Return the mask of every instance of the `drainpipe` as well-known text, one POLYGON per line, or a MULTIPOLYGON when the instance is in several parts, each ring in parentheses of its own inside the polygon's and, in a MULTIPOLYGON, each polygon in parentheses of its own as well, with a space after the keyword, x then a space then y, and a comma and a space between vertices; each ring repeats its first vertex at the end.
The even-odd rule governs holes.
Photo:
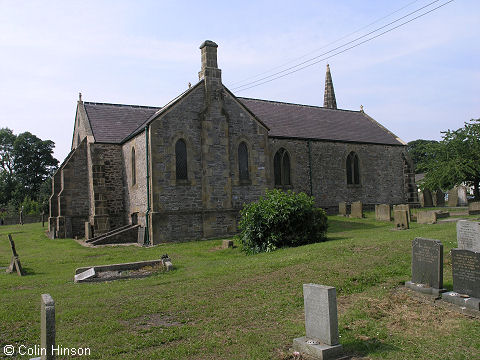
POLYGON ((150 202, 150 194, 149 177, 150 179, 149 170, 149 149, 148 130, 149 126, 147 124, 145 127, 146 155, 146 181, 147 203, 147 209, 145 215, 146 227, 145 232, 144 245, 146 246, 150 245, 149 236, 149 224, 150 202))
POLYGON ((313 196, 313 192, 312 175, 312 167, 311 148, 311 141, 309 140, 307 140, 308 149, 309 167, 309 175, 310 191, 310 195, 313 196))

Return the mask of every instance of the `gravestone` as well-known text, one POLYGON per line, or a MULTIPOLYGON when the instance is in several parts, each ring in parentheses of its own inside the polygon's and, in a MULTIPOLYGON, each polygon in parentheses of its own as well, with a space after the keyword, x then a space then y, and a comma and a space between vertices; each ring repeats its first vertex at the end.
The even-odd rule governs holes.
POLYGON ((336 291, 335 287, 313 284, 303 284, 306 336, 294 339, 293 344, 294 349, 298 351, 320 359, 336 359, 342 352, 342 347, 339 343, 336 291))
POLYGON ((232 248, 234 247, 234 243, 233 240, 224 239, 222 242, 222 249, 232 248))
POLYGON ((452 264, 453 286, 453 290, 458 293, 468 295, 472 297, 480 298, 480 253, 467 250, 452 249, 452 264))
POLYGON ((408 222, 411 223, 411 218, 410 205, 408 204, 401 204, 399 205, 393 205, 393 211, 398 210, 403 210, 407 211, 408 222))
POLYGON ((395 229, 400 230, 404 230, 409 229, 409 221, 408 214, 407 210, 394 210, 394 223, 395 229))
POLYGON ((363 205, 361 201, 356 201, 358 202, 353 202, 351 205, 351 212, 350 217, 355 218, 363 218, 363 205))
POLYGON ((448 193, 448 206, 451 207, 456 207, 458 203, 458 191, 456 187, 454 188, 449 190, 448 193))
POLYGON ((471 215, 476 215, 480 214, 480 202, 473 202, 469 204, 468 209, 468 214, 471 215))
POLYGON ((41 359, 46 360, 55 359, 55 354, 52 350, 55 346, 55 304, 53 298, 48 294, 42 294, 41 297, 41 350, 45 349, 44 354, 42 353, 41 359))
POLYGON ((458 189, 458 206, 467 206, 468 204, 468 202, 466 188, 465 186, 459 186, 458 189))
POLYGON ((96 276, 95 268, 91 268, 74 276, 74 281, 75 283, 86 280, 86 279, 90 279, 96 276))
POLYGON ((471 251, 480 252, 480 223, 471 221, 463 220, 459 220, 457 223, 457 235, 458 249, 471 251))
POLYGON ((391 214, 390 205, 386 204, 378 204, 380 205, 375 205, 375 217, 377 221, 391 221, 391 214))
POLYGON ((15 245, 13 240, 11 234, 8 234, 9 241, 11 246, 12 254, 11 262, 9 266, 6 270, 7 273, 11 273, 15 271, 16 271, 19 276, 23 276, 24 272, 20 262, 19 257, 16 251, 15 245))
POLYGON ((435 224, 437 221, 437 213, 434 211, 418 211, 416 215, 417 217, 417 223, 422 224, 435 224))
POLYGON ((443 287, 443 245, 439 240, 420 238, 415 238, 412 243, 412 280, 404 284, 410 289, 424 293, 438 296, 441 293, 446 291, 443 287))
POLYGON ((347 206, 346 202, 340 202, 339 205, 339 215, 346 216, 347 216, 347 206))
POLYGON ((445 195, 442 191, 438 189, 438 190, 432 192, 432 196, 433 204, 434 207, 441 207, 445 206, 445 195))
POLYGON ((419 194, 420 200, 419 198, 422 207, 431 207, 433 206, 433 202, 431 190, 425 189, 419 194))

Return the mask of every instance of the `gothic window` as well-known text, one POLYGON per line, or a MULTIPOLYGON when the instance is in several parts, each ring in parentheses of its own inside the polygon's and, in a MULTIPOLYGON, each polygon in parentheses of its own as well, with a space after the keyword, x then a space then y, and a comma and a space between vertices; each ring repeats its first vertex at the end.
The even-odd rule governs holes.
POLYGON ((176 142, 175 147, 176 172, 176 179, 179 180, 187 180, 187 150, 185 141, 182 139, 180 139, 176 142))
POLYGON ((355 152, 351 152, 347 157, 346 164, 347 184, 354 184, 358 185, 360 184, 359 163, 358 157, 356 153, 355 152))
POLYGON ((245 142, 241 142, 238 148, 238 157, 239 175, 239 179, 242 180, 248 180, 249 178, 248 163, 248 151, 247 146, 245 142))
POLYGON ((291 185, 290 180, 290 161, 288 153, 284 148, 280 148, 276 153, 274 157, 274 178, 276 186, 280 186, 291 185))
POLYGON ((131 171, 132 185, 135 185, 136 183, 136 161, 135 148, 132 148, 131 159, 131 171))

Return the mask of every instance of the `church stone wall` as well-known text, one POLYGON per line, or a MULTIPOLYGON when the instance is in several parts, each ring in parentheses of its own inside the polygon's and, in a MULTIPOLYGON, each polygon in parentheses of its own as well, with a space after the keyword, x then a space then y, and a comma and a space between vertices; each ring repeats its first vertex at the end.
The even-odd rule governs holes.
POLYGON ((146 184, 147 180, 146 161, 146 147, 145 132, 142 132, 127 142, 122 146, 123 158, 125 173, 125 218, 124 220, 126 224, 130 223, 132 214, 136 213, 138 217, 138 224, 145 226, 145 213, 147 209, 147 199, 146 184), (132 149, 135 149, 135 174, 136 181, 133 185, 132 178, 132 149))
POLYGON ((124 188, 124 175, 122 149, 120 145, 95 143, 90 145, 90 153, 92 164, 92 168, 94 208, 94 218, 93 220, 94 234, 96 236, 118 227, 125 225, 124 188))
MULTIPOLYGON (((79 236, 84 237, 84 222, 88 220, 89 207, 88 188, 87 151, 86 152, 87 143, 85 139, 70 156, 60 170, 60 182, 61 190, 58 194, 57 201, 58 214, 56 228, 58 237, 62 238, 79 236)), ((56 180, 57 176, 54 176, 54 187, 58 184, 56 180)))
MULTIPOLYGON (((310 151, 313 193, 317 205, 328 209, 338 207, 338 203, 344 201, 348 202, 361 201, 366 205, 384 203, 396 204, 404 202, 403 163, 402 154, 405 150, 403 146, 394 146, 370 144, 351 143, 320 141, 310 141, 310 151), (348 185, 346 177, 346 159, 348 154, 353 151, 358 155, 360 170, 360 185, 348 185)), ((273 164, 273 156, 280 147, 284 147, 289 152, 291 164, 291 175, 292 191, 310 193, 310 177, 308 140, 271 138, 272 155, 269 161, 273 164)), ((273 188, 273 180, 270 184, 273 188)))

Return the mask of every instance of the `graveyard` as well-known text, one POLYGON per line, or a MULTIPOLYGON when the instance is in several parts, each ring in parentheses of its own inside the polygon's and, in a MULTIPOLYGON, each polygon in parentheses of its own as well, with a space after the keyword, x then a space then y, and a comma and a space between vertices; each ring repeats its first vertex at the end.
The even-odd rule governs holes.
MULTIPOLYGON (((292 340, 305 336, 304 297, 304 284, 320 284, 335 288, 338 311, 338 339, 345 359, 480 359, 480 317, 459 311, 454 304, 437 302, 403 286, 412 279, 412 243, 425 247, 418 238, 439 240, 433 244, 437 252, 442 251, 443 289, 454 290, 451 249, 458 247, 456 222, 419 223, 408 220, 409 229, 396 230, 392 221, 375 221, 375 212, 363 211, 363 217, 329 216, 328 241, 248 256, 241 252, 237 239, 225 246, 223 239, 164 244, 148 248, 137 246, 114 246, 84 247, 72 239, 47 239, 41 224, 11 225, 0 227, 0 301, 0 346, 7 344, 32 346, 40 344, 40 294, 50 294, 55 303, 56 331, 56 344, 70 348, 90 348, 89 359, 148 358, 171 359, 302 359, 292 351, 292 340), (160 259, 167 253, 174 265, 171 271, 154 273, 150 276, 102 282, 74 283, 75 270, 110 264, 130 263, 160 259), (5 272, 13 258, 7 234, 12 234, 24 276, 5 272)), ((462 217, 478 221, 479 214, 467 214, 462 217)), ((411 218, 417 218, 420 210, 414 209, 411 218)))

